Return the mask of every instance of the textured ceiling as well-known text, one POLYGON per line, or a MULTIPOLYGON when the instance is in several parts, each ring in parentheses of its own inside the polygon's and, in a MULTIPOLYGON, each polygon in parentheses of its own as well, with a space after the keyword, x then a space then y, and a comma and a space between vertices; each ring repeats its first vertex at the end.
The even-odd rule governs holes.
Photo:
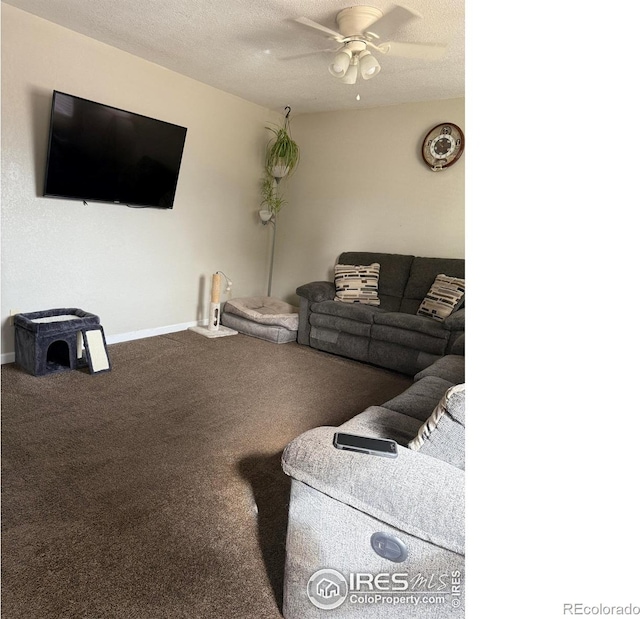
POLYGON ((371 5, 387 12, 395 3, 377 0, 355 3, 349 0, 317 0, 313 2, 297 0, 107 0, 4 0, 9 4, 48 20, 270 109, 281 110, 287 104, 297 113, 353 109, 464 96, 464 0, 404 0, 400 3, 424 16, 397 30, 391 38, 398 41, 443 43, 448 46, 442 60, 428 61, 376 55, 383 70, 372 79, 351 85, 341 83, 327 72, 331 53, 320 53, 293 59, 286 57, 297 56, 336 46, 332 40, 293 21, 302 15, 336 31, 335 15, 343 8, 357 4, 371 5))

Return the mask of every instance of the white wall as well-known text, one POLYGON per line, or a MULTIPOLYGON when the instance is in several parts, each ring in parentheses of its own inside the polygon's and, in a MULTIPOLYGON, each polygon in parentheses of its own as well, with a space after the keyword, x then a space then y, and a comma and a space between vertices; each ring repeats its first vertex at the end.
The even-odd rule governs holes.
MULTIPOLYGON (((210 274, 221 269, 234 280, 233 296, 266 295, 271 228, 260 225, 257 214, 267 122, 279 121, 280 115, 2 3, 2 295, 1 308, 3 361, 13 352, 13 328, 8 324, 11 310, 26 312, 58 307, 77 307, 98 314, 112 342, 120 335, 172 327, 205 318, 210 274), (55 89, 188 127, 188 133, 174 208, 168 211, 42 198, 51 96, 55 89)), ((299 169, 284 185, 288 203, 279 218, 272 294, 296 303, 295 288, 305 282, 332 277, 332 268, 340 251, 364 250, 464 258, 464 157, 449 170, 433 174, 423 162, 420 151, 425 134, 435 125, 448 120, 464 128, 464 99, 458 99, 348 111, 292 116, 292 132, 302 151, 299 169)))
POLYGON ((2 3, 2 297, 1 310, 3 359, 13 350, 13 331, 8 319, 11 309, 26 312, 58 307, 77 307, 99 315, 108 336, 185 323, 208 317, 205 308, 212 273, 221 269, 234 280, 234 296, 266 294, 270 234, 259 222, 257 214, 264 147, 268 137, 264 125, 275 118, 270 111, 2 3), (59 90, 187 127, 187 137, 173 210, 131 209, 124 206, 42 198, 52 90, 59 90))
POLYGON ((288 202, 279 215, 273 287, 273 294, 295 303, 295 287, 310 281, 332 279, 333 266, 341 251, 376 251, 433 257, 464 258, 465 232, 464 194, 465 154, 452 168, 436 173, 430 171, 422 159, 421 149, 424 138, 432 127, 442 122, 455 122, 464 132, 464 98, 350 111, 302 115, 291 119, 292 135, 301 148, 301 161, 295 174, 287 181, 286 196, 288 202))

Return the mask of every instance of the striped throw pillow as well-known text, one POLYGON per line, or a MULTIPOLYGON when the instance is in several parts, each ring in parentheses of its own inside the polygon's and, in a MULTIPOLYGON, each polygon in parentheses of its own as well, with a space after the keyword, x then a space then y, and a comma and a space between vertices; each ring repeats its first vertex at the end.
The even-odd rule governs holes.
POLYGON ((463 300, 465 289, 465 280, 447 276, 443 274, 439 274, 418 309, 417 314, 429 317, 441 321, 448 317, 451 313, 459 307, 463 300))
POLYGON ((336 264, 335 269, 335 280, 336 294, 333 300, 345 302, 365 304, 379 306, 380 302, 378 295, 378 287, 380 263, 373 263, 370 265, 350 265, 336 264))

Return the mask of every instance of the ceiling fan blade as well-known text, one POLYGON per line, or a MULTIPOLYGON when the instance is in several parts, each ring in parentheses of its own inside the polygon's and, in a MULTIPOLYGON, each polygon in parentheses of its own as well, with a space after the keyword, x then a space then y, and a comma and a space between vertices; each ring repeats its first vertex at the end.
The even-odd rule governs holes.
POLYGON ((293 20, 298 23, 324 33, 329 36, 338 41, 342 41, 344 37, 339 33, 332 30, 305 17, 300 17, 293 20))
POLYGON ((422 15, 414 10, 398 5, 396 5, 369 26, 366 30, 367 33, 372 35, 376 38, 384 40, 389 38, 400 28, 406 24, 416 19, 421 19, 422 15))
POLYGON ((341 47, 336 48, 329 48, 295 55, 278 57, 278 60, 282 60, 286 61, 293 60, 315 56, 328 53, 335 53, 341 49, 341 47))
POLYGON ((416 43, 394 42, 388 42, 378 46, 379 50, 386 55, 392 57, 415 58, 425 60, 439 60, 444 56, 447 46, 445 45, 433 43, 416 43))

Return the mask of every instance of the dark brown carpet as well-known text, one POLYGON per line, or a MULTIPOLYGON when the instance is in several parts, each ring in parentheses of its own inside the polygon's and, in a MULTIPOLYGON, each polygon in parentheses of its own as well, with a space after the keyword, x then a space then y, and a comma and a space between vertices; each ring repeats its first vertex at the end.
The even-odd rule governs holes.
POLYGON ((305 430, 321 425, 337 425, 372 404, 380 404, 407 388, 410 378, 293 344, 277 345, 242 335, 211 340, 189 331, 110 346, 113 371, 93 376, 80 370, 35 378, 11 364, 2 367, 2 619, 103 618, 280 618, 289 479, 280 468, 280 454, 288 442, 305 430))

